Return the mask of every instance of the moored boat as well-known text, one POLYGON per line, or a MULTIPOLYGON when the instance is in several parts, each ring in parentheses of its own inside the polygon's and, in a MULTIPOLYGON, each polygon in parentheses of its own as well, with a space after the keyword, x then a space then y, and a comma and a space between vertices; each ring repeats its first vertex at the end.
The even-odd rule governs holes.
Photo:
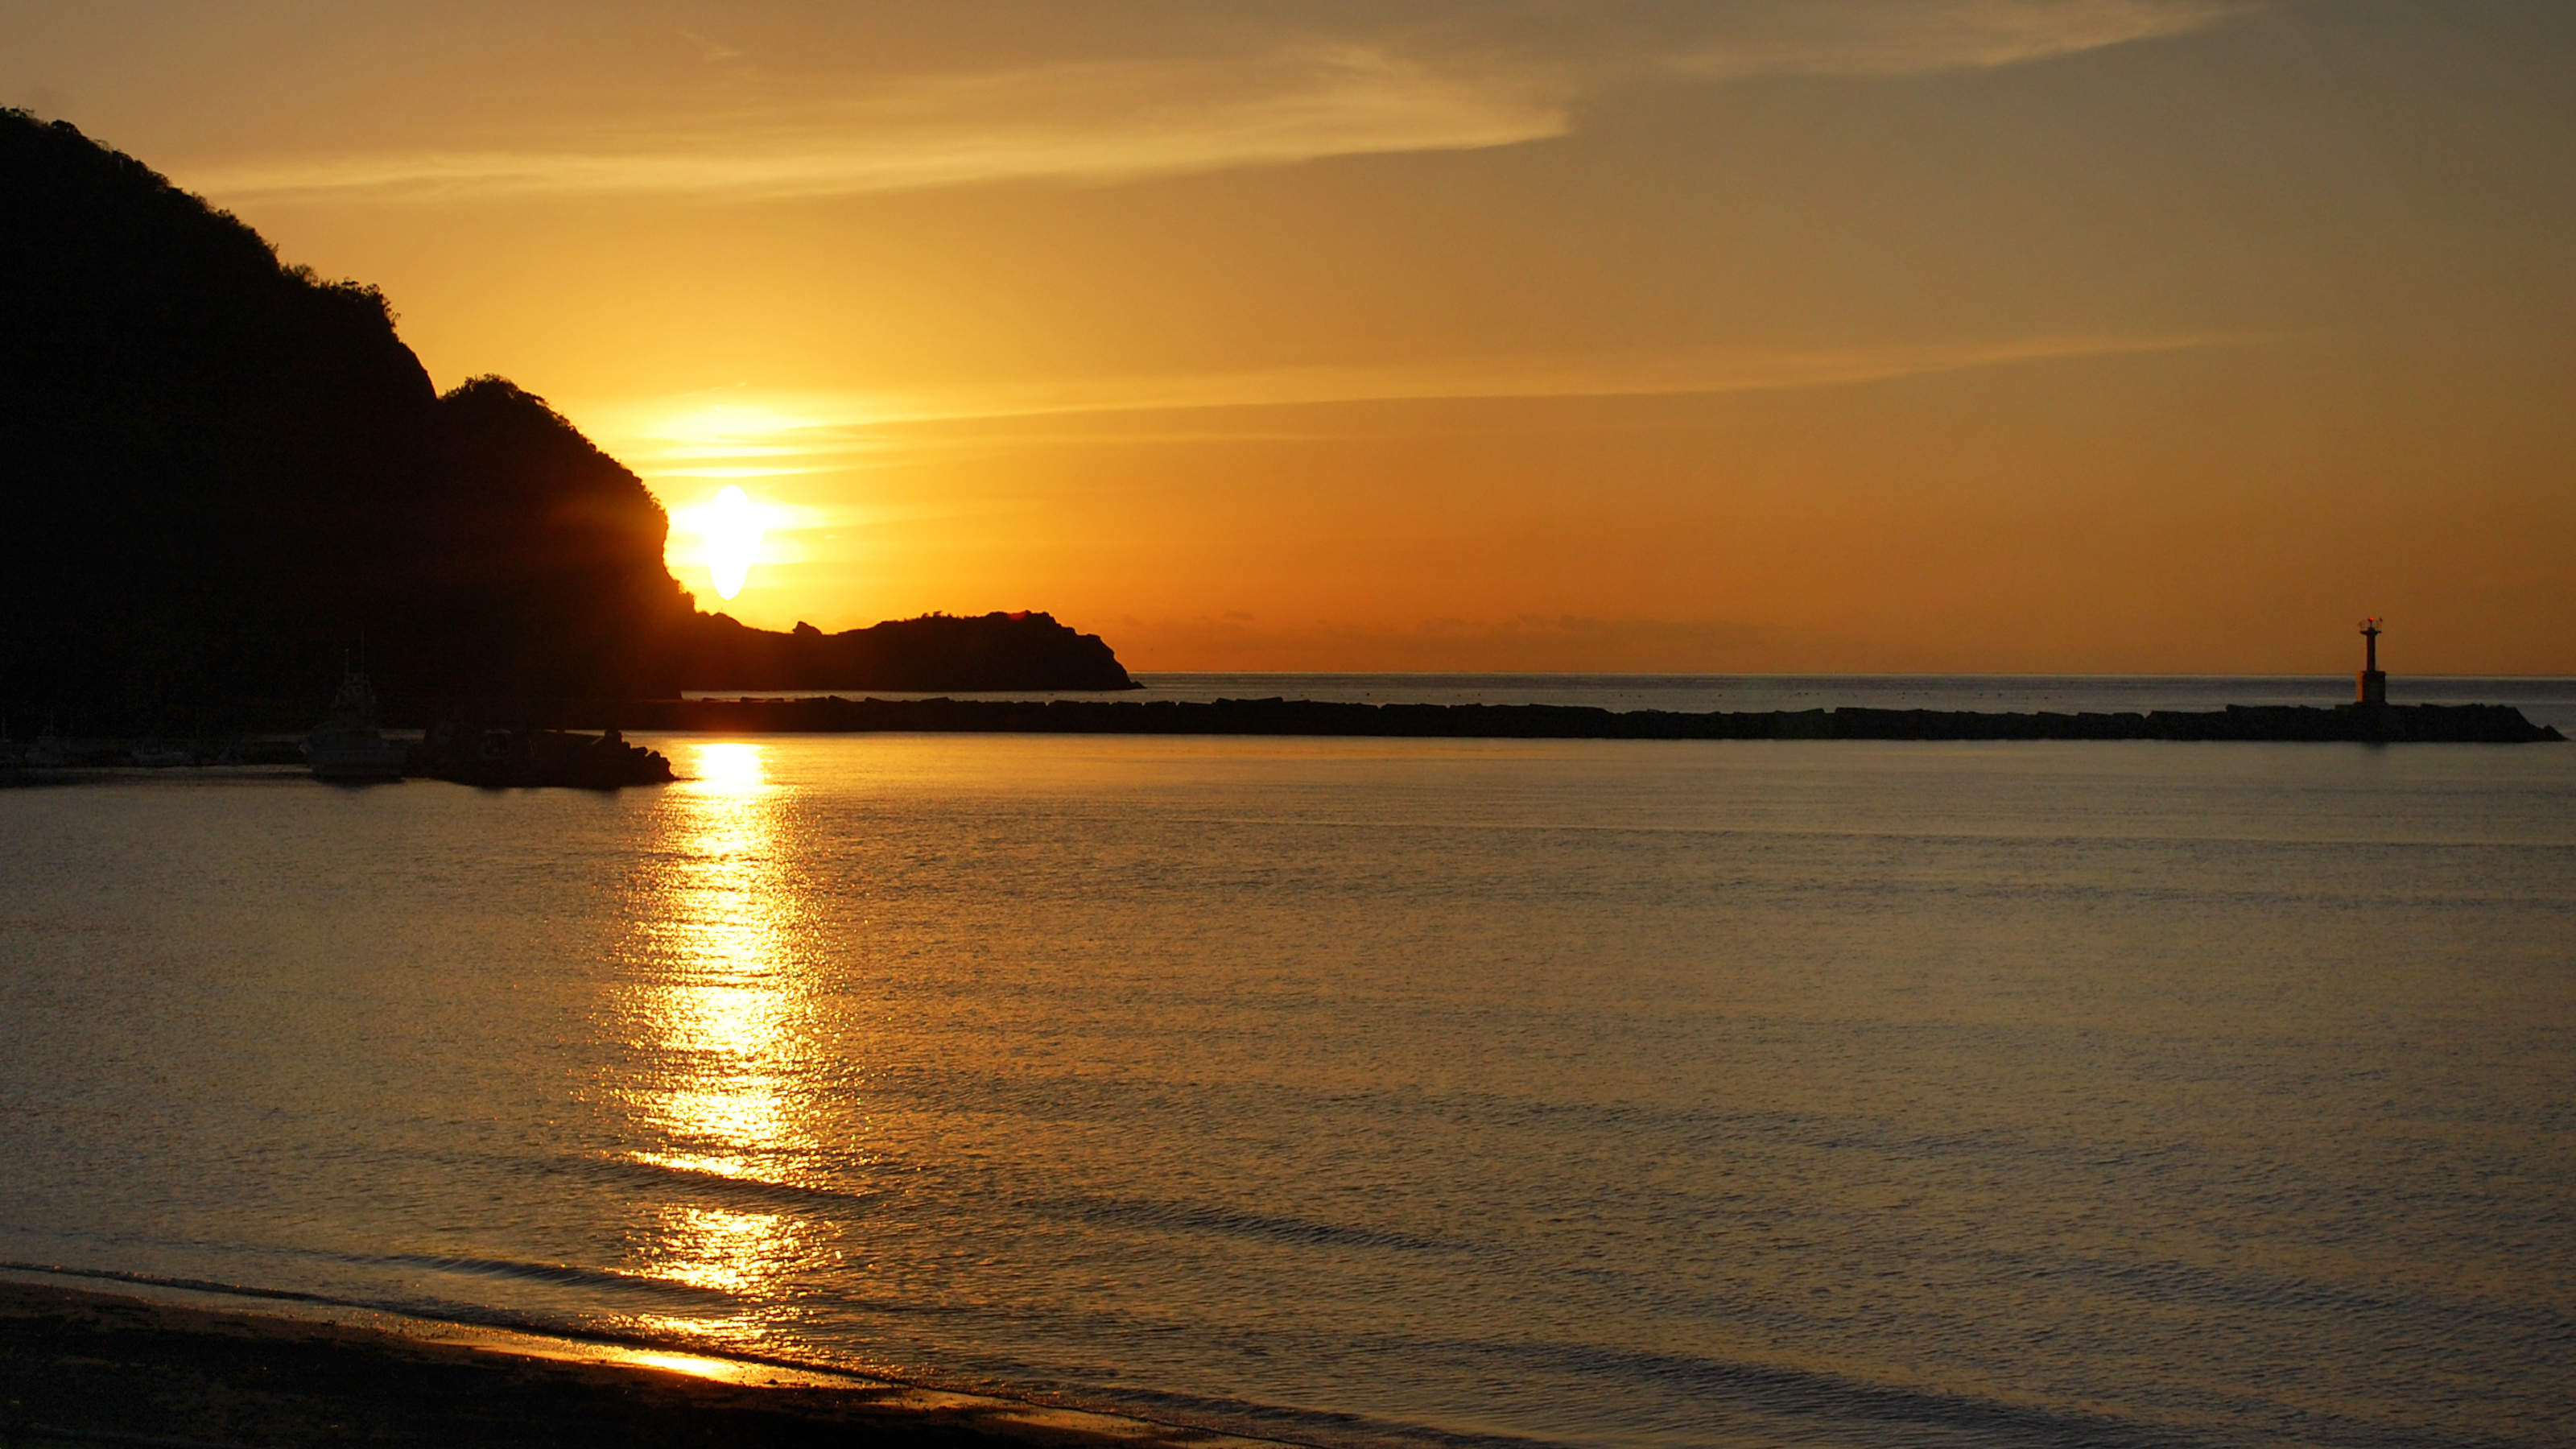
POLYGON ((403 778, 411 760, 408 746, 385 739, 375 723, 376 702, 367 675, 357 669, 348 670, 325 719, 308 734, 301 748, 315 778, 343 782, 391 781, 403 778))

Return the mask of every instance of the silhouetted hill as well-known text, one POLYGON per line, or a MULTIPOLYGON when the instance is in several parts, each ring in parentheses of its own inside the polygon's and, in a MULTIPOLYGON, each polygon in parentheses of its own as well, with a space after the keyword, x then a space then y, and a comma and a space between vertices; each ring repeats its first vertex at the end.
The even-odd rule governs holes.
POLYGON ((499 378, 479 378, 439 397, 375 289, 284 266, 255 231, 67 125, 0 111, 0 500, 8 508, 0 536, 0 701, 14 728, 232 724, 302 719, 330 695, 342 649, 363 633, 380 683, 396 711, 418 715, 450 699, 668 696, 704 674, 707 687, 792 687, 843 659, 865 672, 826 686, 962 688, 1029 666, 1008 688, 1051 682, 1079 657, 1095 682, 1126 677, 1096 638, 955 620, 915 620, 878 645, 812 646, 699 613, 662 563, 667 519, 640 481, 534 396, 499 378))
POLYGON ((1107 644, 1095 635, 1077 634, 1045 613, 1015 612, 968 618, 936 615, 829 634, 801 622, 789 634, 752 630, 721 614, 711 617, 693 634, 683 670, 692 688, 710 690, 851 689, 970 691, 1036 689, 1067 690, 1127 689, 1133 684, 1107 644))

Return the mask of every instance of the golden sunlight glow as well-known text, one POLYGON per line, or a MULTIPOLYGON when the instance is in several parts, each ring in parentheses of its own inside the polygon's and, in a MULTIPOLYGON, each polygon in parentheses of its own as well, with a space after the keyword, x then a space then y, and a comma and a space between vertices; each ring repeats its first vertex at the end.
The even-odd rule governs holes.
POLYGON ((766 782, 762 745, 751 743, 706 743, 695 746, 696 779, 687 783, 699 791, 725 796, 747 795, 757 792, 766 782))
POLYGON ((699 514, 698 531, 704 542, 711 582, 720 596, 730 601, 740 593, 751 566, 758 556, 764 530, 755 507, 740 487, 729 485, 699 514))
POLYGON ((661 1226, 663 1240, 679 1250, 661 1268, 661 1275, 698 1287, 728 1292, 750 1292, 761 1286, 761 1267, 794 1232, 782 1214, 676 1204, 668 1210, 661 1226))
POLYGON ((813 479, 848 450, 847 421, 816 410, 802 395, 710 402, 705 392, 670 397, 601 401, 577 405, 585 427, 611 442, 667 511, 671 522, 664 562, 684 581, 701 575, 720 598, 731 603, 747 591, 764 596, 746 621, 783 625, 778 609, 811 608, 803 601, 786 605, 777 595, 773 567, 813 558, 812 543, 833 527, 850 522, 853 510, 786 501, 773 490, 781 482, 813 479))
MULTIPOLYGON (((637 1045, 656 1066, 626 1086, 646 1137, 631 1154, 634 1160, 681 1171, 754 1181, 791 1181, 807 1135, 789 1086, 799 1018, 792 896, 778 866, 782 788, 769 779, 762 745, 726 742, 696 745, 693 773, 665 794, 664 850, 648 880, 636 959, 646 985, 634 1002, 637 1045)), ((644 1272, 706 1288, 752 1295, 786 1268, 809 1232, 791 1212, 664 1202, 639 1229, 644 1272)), ((747 1314, 717 1327, 737 1338, 758 1336, 747 1314)))
POLYGON ((621 1361, 705 1379, 729 1381, 742 1377, 742 1365, 702 1357, 662 1352, 624 1354, 621 1361))
POLYGON ((651 437, 674 450, 691 450, 694 456, 757 456, 776 445, 784 436, 816 426, 819 422, 791 401, 782 406, 745 403, 703 403, 684 399, 672 405, 659 405, 647 431, 651 437))

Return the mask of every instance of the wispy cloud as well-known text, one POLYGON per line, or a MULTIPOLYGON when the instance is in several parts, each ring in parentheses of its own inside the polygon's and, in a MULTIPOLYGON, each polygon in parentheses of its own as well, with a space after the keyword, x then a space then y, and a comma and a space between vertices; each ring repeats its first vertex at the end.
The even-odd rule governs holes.
POLYGON ((2011 364, 2260 344, 2268 333, 2052 334, 1979 341, 1797 349, 1706 346, 1561 357, 1479 357, 1373 365, 1320 366, 1156 377, 1092 378, 944 391, 889 391, 834 397, 799 396, 782 404, 810 427, 1086 413, 1265 407, 1400 400, 1637 396, 1740 392, 1848 385, 2011 364))
POLYGON ((1774 669, 1791 659, 1833 658, 1850 651, 1844 641, 1802 630, 1730 620, 1610 619, 1577 615, 1524 615, 1503 619, 1429 618, 1409 627, 1324 620, 1257 620, 1241 612, 1221 617, 1122 619, 1115 623, 1119 652, 1132 668, 1151 670, 1294 670, 1514 672, 1729 672, 1774 669))
MULTIPOLYGON (((1740 0, 1731 4, 1633 2, 1590 9, 1467 5, 1432 0, 1341 28, 1250 18, 1202 53, 1144 58, 1086 57, 892 76, 858 66, 835 77, 830 57, 801 57, 796 76, 691 108, 636 99, 617 121, 475 145, 380 149, 216 164, 184 176, 188 185, 230 201, 323 195, 402 201, 508 196, 645 194, 782 199, 1033 180, 1104 182, 1364 154, 1482 149, 1566 135, 1587 102, 1653 77, 1720 80, 1767 73, 1885 76, 2011 65, 2204 29, 2246 9, 2251 0, 1740 0)), ((750 76, 760 60, 730 43, 683 31, 679 36, 707 65, 750 76)))
POLYGON ((225 198, 357 192, 404 200, 535 194, 691 193, 756 198, 866 193, 1013 180, 1109 181, 1368 153, 1472 149, 1561 135, 1571 123, 1565 103, 1492 78, 1465 79, 1376 50, 1346 47, 1252 61, 1090 63, 876 83, 858 95, 521 149, 425 150, 248 164, 192 174, 190 185, 225 198))
POLYGON ((1809 0, 1796 6, 1736 6, 1717 12, 1697 44, 1678 49, 1665 63, 1672 70, 1716 78, 1771 73, 1905 75, 2019 64, 2207 29, 2251 8, 2241 0, 1809 0))
POLYGON ((772 477, 859 467, 945 450, 986 451, 1031 446, 1314 437, 1315 431, 1283 431, 1275 414, 1228 425, 1216 411, 1376 402, 1719 394, 1854 385, 1998 366, 2262 344, 2267 334, 2044 335, 1983 341, 1796 350, 1702 347, 1563 358, 1475 358, 1377 366, 1288 368, 1249 372, 997 385, 950 391, 749 394, 735 390, 683 396, 585 400, 566 410, 606 449, 649 479, 772 477), (921 425, 1067 419, 1065 429, 955 432, 921 425), (1196 413, 1200 420, 1149 419, 1108 427, 1071 420, 1156 413, 1196 413))
POLYGON ((728 44, 691 31, 683 30, 677 32, 678 37, 696 51, 704 62, 713 65, 738 61, 745 58, 744 52, 728 44))
POLYGON ((2247 344, 2264 339, 2248 335, 2196 334, 2056 335, 1984 341, 1799 349, 1705 346, 1564 357, 1481 357, 1381 365, 1303 367, 1232 373, 1077 382, 985 391, 976 398, 880 398, 893 418, 1264 406, 1403 400, 1624 396, 1741 392, 1847 385, 2006 364, 2247 344))

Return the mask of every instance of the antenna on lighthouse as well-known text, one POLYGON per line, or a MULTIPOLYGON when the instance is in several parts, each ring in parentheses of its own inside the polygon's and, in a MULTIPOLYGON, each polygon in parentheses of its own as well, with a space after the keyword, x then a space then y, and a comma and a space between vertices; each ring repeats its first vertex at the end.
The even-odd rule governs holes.
POLYGON ((2365 640, 2365 668, 2358 676, 2357 702, 2363 705, 2382 706, 2386 704, 2386 674, 2378 668, 2376 657, 2376 642, 2383 630, 2381 616, 2369 616, 2361 621, 2359 631, 2365 640))

